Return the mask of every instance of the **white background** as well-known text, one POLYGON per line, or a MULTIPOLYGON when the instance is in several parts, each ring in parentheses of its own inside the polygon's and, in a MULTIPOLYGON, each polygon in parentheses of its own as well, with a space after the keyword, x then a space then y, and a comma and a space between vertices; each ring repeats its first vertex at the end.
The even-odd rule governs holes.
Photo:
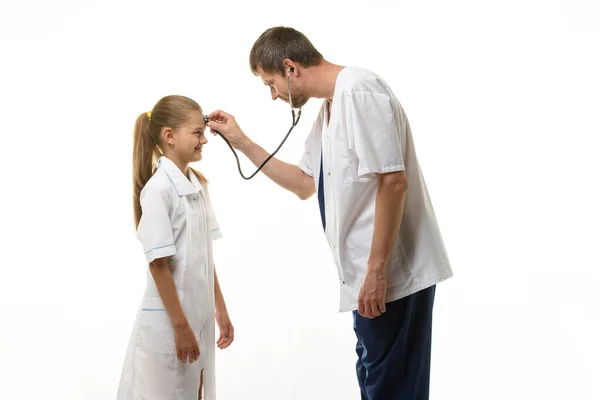
MULTIPOLYGON (((133 230, 131 190, 132 131, 135 118, 166 94, 184 94, 197 100, 207 113, 219 107, 234 114, 246 132, 267 149, 275 149, 292 121, 286 104, 270 100, 268 89, 248 69, 248 53, 255 39, 270 26, 287 25, 304 32, 330 62, 370 68, 389 82, 402 103, 411 122, 418 153, 456 276, 438 287, 435 307, 431 399, 600 399, 599 255, 598 136, 600 132, 600 36, 598 3, 591 0, 539 1, 239 1, 2 1, 0 9, 1 256, 0 299, 0 399, 114 399, 129 335, 145 282, 145 261, 133 230)), ((217 355, 219 399, 360 399, 354 373, 355 358, 351 314, 338 314, 337 278, 321 229, 316 196, 304 203, 260 176, 247 183, 239 177, 233 156, 220 138, 211 136, 203 161, 196 165, 209 179, 224 238, 216 243, 216 265, 236 332, 235 344, 217 355)), ((314 99, 304 108, 302 120, 278 156, 296 164, 320 102, 314 99)), ((253 167, 244 159, 244 171, 251 174, 253 167)))

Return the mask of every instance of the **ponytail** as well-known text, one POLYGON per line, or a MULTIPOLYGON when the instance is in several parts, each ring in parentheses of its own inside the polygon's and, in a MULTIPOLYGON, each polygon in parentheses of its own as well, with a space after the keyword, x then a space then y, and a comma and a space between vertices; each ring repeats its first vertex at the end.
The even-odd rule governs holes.
POLYGON ((139 115, 136 121, 134 131, 133 158, 133 192, 134 220, 136 229, 138 228, 142 213, 140 201, 140 195, 143 188, 154 173, 155 165, 161 154, 158 146, 153 140, 150 131, 150 121, 148 113, 144 113, 139 115))
POLYGON ((207 179, 198 171, 194 169, 191 167, 188 168, 191 170, 198 180, 200 182, 205 184, 208 183, 207 179))

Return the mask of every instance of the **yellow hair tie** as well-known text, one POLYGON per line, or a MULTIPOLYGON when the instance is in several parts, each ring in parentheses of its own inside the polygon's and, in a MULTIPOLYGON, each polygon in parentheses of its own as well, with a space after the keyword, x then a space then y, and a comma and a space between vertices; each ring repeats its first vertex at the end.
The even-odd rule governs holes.
POLYGON ((151 120, 152 112, 150 111, 148 111, 147 114, 149 120, 151 120))

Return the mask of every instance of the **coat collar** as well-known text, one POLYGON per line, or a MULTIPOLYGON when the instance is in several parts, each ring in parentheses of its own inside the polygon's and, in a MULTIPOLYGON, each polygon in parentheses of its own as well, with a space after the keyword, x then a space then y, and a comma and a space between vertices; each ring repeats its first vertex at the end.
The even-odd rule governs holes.
POLYGON ((173 161, 162 155, 158 160, 157 165, 157 169, 162 169, 164 170, 179 196, 183 196, 192 194, 196 194, 203 191, 202 185, 198 180, 194 173, 190 170, 188 172, 189 180, 184 174, 175 164, 173 161))

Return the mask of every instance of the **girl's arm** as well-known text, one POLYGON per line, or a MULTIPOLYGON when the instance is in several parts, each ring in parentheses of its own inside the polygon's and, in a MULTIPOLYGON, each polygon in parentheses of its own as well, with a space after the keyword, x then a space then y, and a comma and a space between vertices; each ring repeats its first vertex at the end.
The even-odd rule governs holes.
POLYGON ((200 354, 199 348, 193 331, 189 325, 188 321, 184 313, 178 296, 172 275, 168 266, 168 258, 164 257, 154 260, 150 265, 150 270, 163 303, 168 314, 172 325, 174 329, 177 352, 177 356, 179 360, 185 362, 189 359, 190 364, 197 360, 200 354))
POLYGON ((214 270, 214 278, 215 300, 215 306, 216 312, 223 312, 227 313, 227 310, 225 302, 224 297, 221 290, 217 275, 216 268, 214 270))
POLYGON ((185 327, 188 323, 187 319, 183 311, 176 289, 172 275, 168 267, 168 257, 155 259, 150 265, 150 270, 161 298, 169 316, 174 329, 185 327))
POLYGON ((220 335, 217 341, 217 345, 221 350, 226 348, 234 341, 234 329, 230 319, 218 279, 215 268, 214 277, 215 303, 215 311, 216 321, 220 331, 220 335))

